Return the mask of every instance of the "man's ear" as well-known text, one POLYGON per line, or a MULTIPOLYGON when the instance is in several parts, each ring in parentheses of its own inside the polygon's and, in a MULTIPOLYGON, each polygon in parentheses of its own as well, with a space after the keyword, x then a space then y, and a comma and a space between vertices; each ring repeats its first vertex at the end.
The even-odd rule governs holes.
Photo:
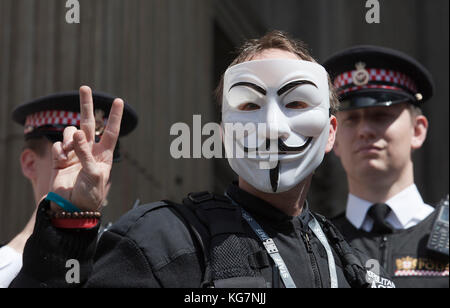
POLYGON ((35 152, 30 149, 24 149, 21 154, 20 156, 20 160, 22 172, 24 176, 30 180, 36 179, 37 175, 37 171, 36 167, 37 155, 35 152))
POLYGON ((337 126, 337 124, 338 126, 336 117, 332 115, 330 118, 330 122, 329 135, 326 147, 325 149, 325 153, 329 153, 333 148, 336 138, 337 126))
POLYGON ((412 150, 415 150, 420 148, 423 144, 425 140, 427 135, 428 125, 428 121, 426 117, 422 115, 418 115, 414 120, 414 124, 413 122, 414 127, 413 136, 412 135, 411 146, 412 150))

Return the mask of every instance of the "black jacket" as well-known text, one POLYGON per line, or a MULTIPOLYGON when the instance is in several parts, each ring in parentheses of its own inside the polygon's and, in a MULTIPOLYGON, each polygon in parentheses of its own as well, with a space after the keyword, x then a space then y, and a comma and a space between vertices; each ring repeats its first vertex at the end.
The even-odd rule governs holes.
MULTIPOLYGON (((96 246, 98 228, 87 230, 63 230, 54 228, 46 214, 47 203, 43 202, 39 208, 35 230, 25 246, 23 268, 10 287, 151 287, 175 287, 198 288, 204 283, 205 264, 202 252, 182 218, 170 208, 153 204, 141 206, 127 213, 109 230, 102 235, 97 247, 96 246), (64 277, 67 273, 66 261, 75 258, 81 265, 80 284, 67 284, 64 277)), ((326 252, 317 238, 312 234, 307 225, 312 216, 308 208, 304 209, 300 217, 289 217, 262 200, 240 189, 234 184, 229 187, 227 193, 249 212, 275 242, 290 272, 297 287, 330 287, 329 269, 326 252)), ((245 243, 242 253, 230 262, 239 262, 248 263, 254 272, 263 277, 269 287, 284 287, 278 273, 260 241, 247 223, 242 219, 243 235, 237 244, 245 243)), ((351 287, 348 279, 344 273, 342 264, 338 255, 333 251, 336 262, 339 287, 351 287)), ((362 255, 355 254, 363 265, 368 260, 362 255)))
POLYGON ((379 260, 382 266, 392 278, 396 286, 401 288, 422 287, 449 287, 449 279, 448 275, 449 265, 449 260, 441 260, 430 254, 426 247, 430 233, 437 215, 437 211, 434 211, 431 215, 415 226, 408 229, 395 231, 391 234, 384 234, 380 235, 356 229, 347 219, 344 214, 337 217, 333 222, 340 230, 352 246, 362 251, 367 255, 379 260))

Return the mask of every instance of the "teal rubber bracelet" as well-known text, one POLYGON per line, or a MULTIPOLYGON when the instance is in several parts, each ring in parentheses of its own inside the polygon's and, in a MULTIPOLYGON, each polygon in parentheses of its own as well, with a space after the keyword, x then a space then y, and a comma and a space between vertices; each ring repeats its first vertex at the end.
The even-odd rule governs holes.
POLYGON ((71 203, 57 194, 52 192, 50 192, 45 199, 53 202, 59 206, 67 212, 73 213, 76 212, 81 212, 81 210, 79 209, 71 203))

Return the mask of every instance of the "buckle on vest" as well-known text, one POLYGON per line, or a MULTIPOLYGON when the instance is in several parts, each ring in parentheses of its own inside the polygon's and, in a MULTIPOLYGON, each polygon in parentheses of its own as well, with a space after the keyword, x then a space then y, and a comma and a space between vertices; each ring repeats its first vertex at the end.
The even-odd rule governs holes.
POLYGON ((214 199, 214 195, 207 191, 203 192, 195 193, 192 193, 188 194, 188 198, 193 202, 197 204, 200 203, 214 199))

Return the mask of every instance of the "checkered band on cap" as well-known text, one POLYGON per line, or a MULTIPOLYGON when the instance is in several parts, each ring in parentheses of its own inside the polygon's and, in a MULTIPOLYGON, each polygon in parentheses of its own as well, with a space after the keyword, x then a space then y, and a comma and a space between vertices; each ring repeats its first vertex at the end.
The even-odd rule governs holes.
POLYGON ((81 114, 76 112, 63 111, 57 110, 51 111, 43 111, 27 116, 25 123, 25 134, 32 128, 34 129, 42 126, 49 125, 55 125, 76 126, 80 126, 80 122, 81 114))
POLYGON ((355 70, 343 73, 337 76, 334 81, 334 86, 339 89, 338 94, 341 95, 350 92, 362 89, 370 88, 398 90, 405 88, 414 94, 417 93, 417 87, 414 81, 408 76, 402 73, 396 71, 383 69, 376 69, 373 68, 369 69, 365 69, 368 74, 368 83, 373 82, 386 83, 384 84, 369 84, 357 86, 354 83, 354 75, 360 70, 355 70))
MULTIPOLYGON (((66 111, 62 110, 51 110, 47 111, 43 111, 32 114, 26 117, 24 133, 27 134, 36 129, 45 126, 55 126, 51 131, 63 131, 66 126, 75 126, 80 127, 81 114, 77 112, 66 111)), ((103 125, 105 125, 107 120, 106 118, 103 118, 103 125)))

